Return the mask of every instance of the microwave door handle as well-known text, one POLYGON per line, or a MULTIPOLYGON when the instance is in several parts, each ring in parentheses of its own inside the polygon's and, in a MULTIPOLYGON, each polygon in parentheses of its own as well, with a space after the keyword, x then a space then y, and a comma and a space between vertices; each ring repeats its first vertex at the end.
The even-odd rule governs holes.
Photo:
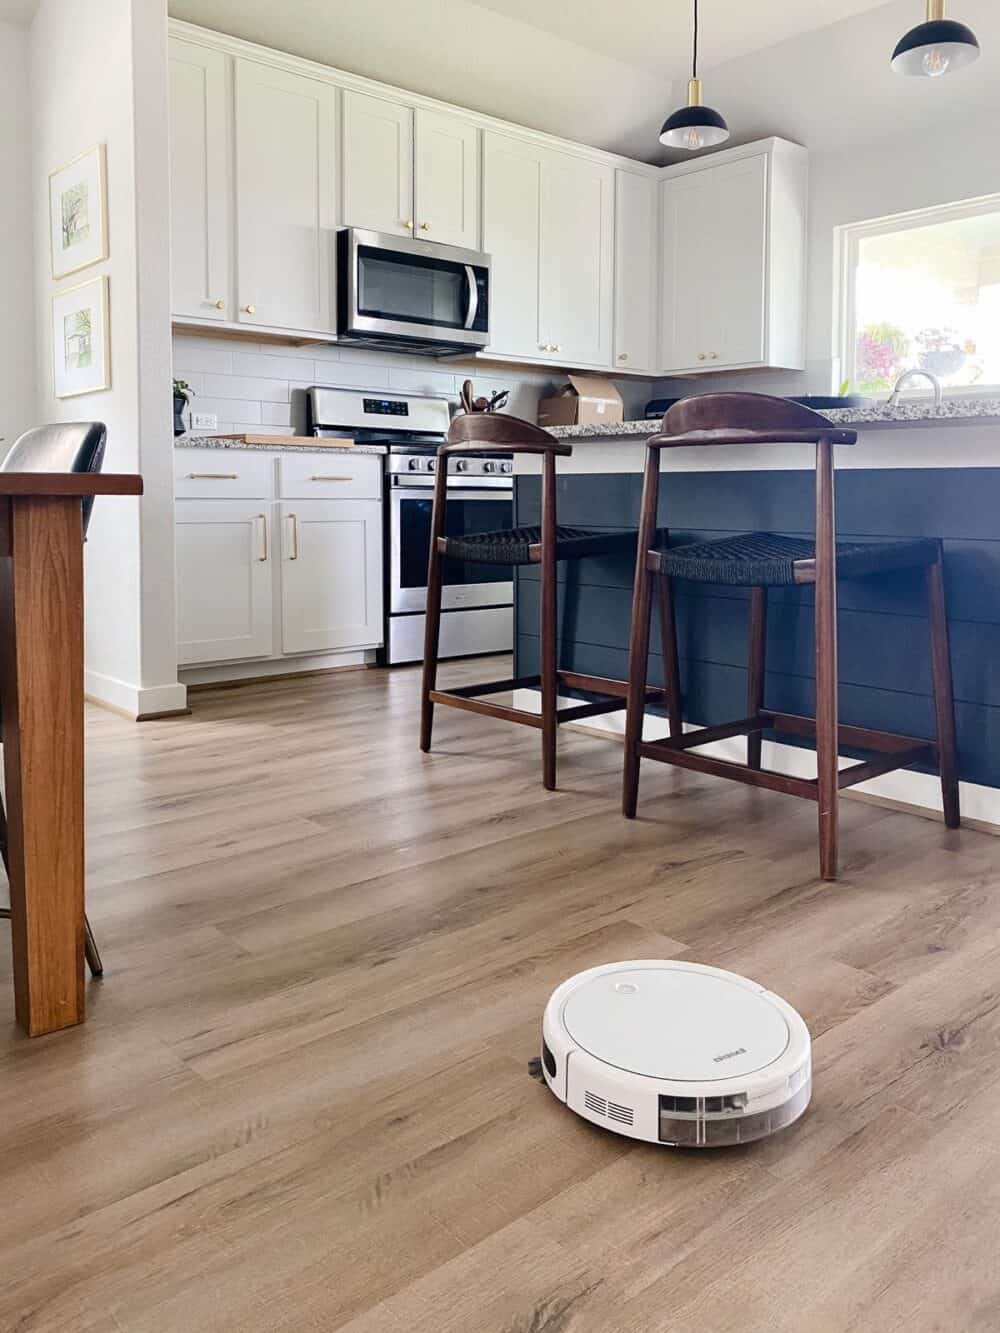
POLYGON ((479 293, 474 268, 470 265, 464 265, 468 287, 468 311, 464 325, 465 330, 471 330, 474 325, 478 311, 479 293))

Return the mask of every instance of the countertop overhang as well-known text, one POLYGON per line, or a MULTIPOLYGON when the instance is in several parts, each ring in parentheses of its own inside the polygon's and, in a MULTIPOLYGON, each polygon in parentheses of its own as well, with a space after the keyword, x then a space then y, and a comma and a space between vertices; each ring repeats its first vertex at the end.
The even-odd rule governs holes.
POLYGON ((261 452, 336 453, 355 455, 382 456, 388 452, 386 446, 366 444, 338 445, 332 442, 318 443, 314 446, 295 444, 282 444, 277 441, 265 443, 249 443, 236 439, 194 434, 187 434, 174 438, 174 448, 188 448, 261 452))

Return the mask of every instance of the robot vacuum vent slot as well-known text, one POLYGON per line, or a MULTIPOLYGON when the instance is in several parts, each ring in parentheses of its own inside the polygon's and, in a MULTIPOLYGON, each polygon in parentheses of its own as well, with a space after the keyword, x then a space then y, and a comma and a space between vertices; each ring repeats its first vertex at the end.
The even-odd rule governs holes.
POLYGON ((589 1091, 585 1091, 584 1101, 587 1109, 599 1115, 606 1116, 608 1112, 608 1106, 606 1100, 589 1091))
POLYGON ((633 1125, 634 1121, 634 1109, 611 1102, 608 1102, 608 1115, 610 1119, 629 1125, 633 1125))

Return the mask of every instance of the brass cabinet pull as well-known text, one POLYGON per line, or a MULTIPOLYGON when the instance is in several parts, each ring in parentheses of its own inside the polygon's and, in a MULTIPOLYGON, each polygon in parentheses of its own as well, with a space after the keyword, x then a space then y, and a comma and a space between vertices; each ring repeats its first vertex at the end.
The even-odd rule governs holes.
POLYGON ((262 513, 256 516, 262 522, 262 542, 261 553, 258 558, 259 562, 266 562, 269 556, 268 545, 268 535, 267 518, 266 514, 262 513))
POLYGON ((430 231, 430 225, 427 221, 420 223, 420 230, 425 231, 430 231))
POLYGON ((355 479, 350 476, 330 475, 314 474, 309 479, 314 482, 349 482, 355 479))
POLYGON ((252 316, 256 313, 256 308, 254 304, 249 304, 242 307, 242 311, 252 316))
POLYGON ((412 231, 414 227, 414 223, 412 219, 405 219, 402 225, 408 230, 412 231))
POLYGON ((213 473, 205 472, 203 473, 193 473, 187 474, 187 479, 237 480, 240 474, 232 473, 213 473))
POLYGON ((297 516, 293 513, 288 515, 292 525, 292 539, 293 543, 292 552, 289 557, 290 560, 298 560, 299 554, 297 516))

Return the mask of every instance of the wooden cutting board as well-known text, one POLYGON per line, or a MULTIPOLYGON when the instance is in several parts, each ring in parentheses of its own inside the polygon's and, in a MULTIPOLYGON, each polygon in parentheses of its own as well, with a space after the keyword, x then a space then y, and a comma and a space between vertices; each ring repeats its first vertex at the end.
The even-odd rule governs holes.
POLYGON ((318 448, 330 447, 341 449, 354 446, 355 441, 351 438, 321 438, 310 436, 258 434, 254 433, 231 433, 219 434, 213 433, 209 438, 225 440, 254 445, 287 446, 291 445, 318 448))

